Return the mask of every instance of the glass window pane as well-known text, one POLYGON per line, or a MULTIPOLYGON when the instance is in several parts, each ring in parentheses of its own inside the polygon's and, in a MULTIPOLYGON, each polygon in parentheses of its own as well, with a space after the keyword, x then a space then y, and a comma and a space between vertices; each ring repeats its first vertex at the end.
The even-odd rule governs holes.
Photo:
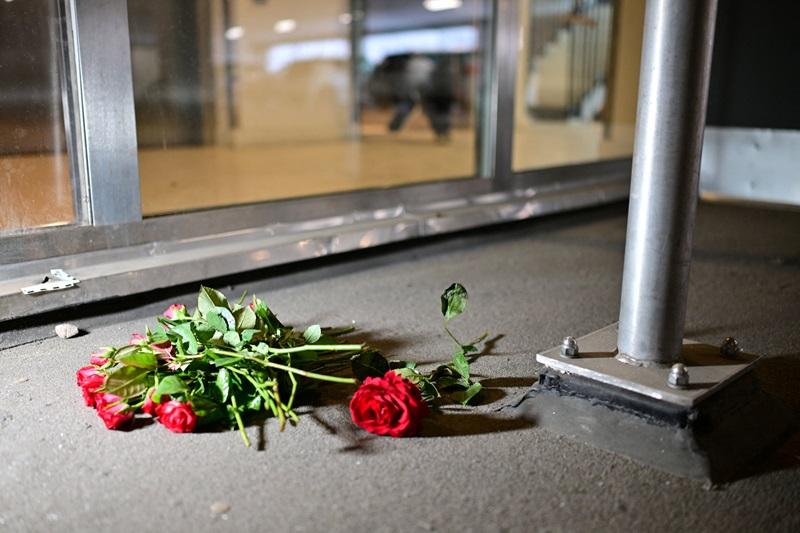
POLYGON ((59 38, 59 23, 56 3, 51 0, 27 0, 12 2, 0 2, 0 232, 40 226, 64 224, 74 221, 73 203, 69 164, 67 156, 59 74, 62 59, 59 38))
POLYGON ((427 0, 418 2, 319 0, 298 2, 291 0, 219 0, 191 2, 128 0, 143 212, 147 215, 423 181, 474 176, 476 172, 476 105, 487 2, 479 0, 427 0))
POLYGON ((520 0, 520 19, 522 23, 522 45, 518 60, 513 153, 513 166, 516 171, 631 156, 632 152, 644 10, 644 2, 636 0, 520 0))

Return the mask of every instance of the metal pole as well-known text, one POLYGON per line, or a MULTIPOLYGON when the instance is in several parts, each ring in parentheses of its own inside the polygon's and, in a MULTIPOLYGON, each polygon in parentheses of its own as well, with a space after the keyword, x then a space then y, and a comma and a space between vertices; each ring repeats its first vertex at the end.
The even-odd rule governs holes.
POLYGON ((664 365, 679 360, 684 326, 693 229, 698 190, 698 181, 717 0, 648 0, 646 10, 627 234, 620 311, 618 346, 621 360, 640 365, 664 365))
POLYGON ((350 67, 351 99, 351 132, 354 139, 360 138, 361 126, 361 119, 363 99, 361 65, 363 55, 362 44, 365 32, 366 14, 365 0, 350 0, 350 34, 349 32, 351 56, 350 67))

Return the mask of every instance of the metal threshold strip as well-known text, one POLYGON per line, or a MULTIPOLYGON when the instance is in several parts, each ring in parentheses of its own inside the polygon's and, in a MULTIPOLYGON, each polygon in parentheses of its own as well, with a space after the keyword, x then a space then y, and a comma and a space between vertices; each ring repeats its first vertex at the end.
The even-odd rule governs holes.
POLYGON ((557 212, 600 204, 625 198, 628 194, 629 182, 627 171, 609 175, 520 187, 504 192, 486 192, 411 206, 402 204, 377 210, 355 210, 345 215, 327 216, 288 224, 279 222, 262 226, 179 239, 159 241, 0 265, 0 322, 53 310, 200 280, 411 239, 509 221, 520 220, 557 212), (61 269, 80 282, 67 289, 23 295, 21 288, 39 284, 51 269, 61 269))

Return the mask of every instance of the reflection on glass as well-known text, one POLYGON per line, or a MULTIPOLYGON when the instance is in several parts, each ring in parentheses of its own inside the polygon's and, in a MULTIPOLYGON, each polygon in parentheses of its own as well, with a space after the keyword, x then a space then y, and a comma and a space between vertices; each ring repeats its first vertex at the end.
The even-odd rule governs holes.
POLYGON ((28 0, 13 2, 0 2, 0 232, 32 227, 70 223, 74 218, 72 192, 67 158, 59 76, 61 58, 56 4, 51 0, 28 0))
POLYGON ((513 166, 516 171, 630 156, 633 148, 633 135, 643 19, 643 2, 628 0, 520 0, 521 40, 522 47, 518 61, 513 152, 513 166))
POLYGON ((475 175, 476 168, 475 130, 479 56, 483 47, 486 3, 480 0, 369 0, 354 2, 339 0, 221 0, 186 2, 128 0, 143 212, 147 215, 218 206, 475 175))

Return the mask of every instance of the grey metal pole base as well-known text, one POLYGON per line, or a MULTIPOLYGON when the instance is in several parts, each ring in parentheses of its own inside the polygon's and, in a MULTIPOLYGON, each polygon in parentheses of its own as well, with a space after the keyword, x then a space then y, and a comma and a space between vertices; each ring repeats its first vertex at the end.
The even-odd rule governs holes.
POLYGON ((570 357, 561 355, 561 345, 538 354, 536 360, 545 365, 538 382, 517 407, 520 416, 534 420, 540 426, 593 446, 623 454, 637 461, 680 476, 722 482, 740 477, 750 463, 781 441, 791 428, 792 419, 787 410, 758 386, 752 370, 759 358, 752 355, 690 341, 684 341, 682 357, 689 383, 677 386, 669 368, 634 366, 617 361, 617 325, 613 324, 577 339, 578 355, 570 357))

